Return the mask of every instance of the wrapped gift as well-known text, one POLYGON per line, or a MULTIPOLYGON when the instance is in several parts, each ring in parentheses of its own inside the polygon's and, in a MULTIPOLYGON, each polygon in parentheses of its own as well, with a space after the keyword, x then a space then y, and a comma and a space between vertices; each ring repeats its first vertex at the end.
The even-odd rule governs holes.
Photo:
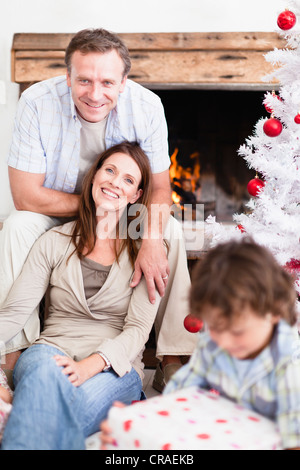
POLYGON ((110 450, 232 450, 275 450, 281 449, 281 439, 274 422, 211 391, 206 391, 196 387, 192 387, 166 395, 163 395, 133 404, 123 408, 114 407, 110 410, 108 419, 115 445, 109 447, 110 450))
MULTIPOLYGON (((0 444, 1 442, 3 433, 7 420, 12 408, 11 404, 7 403, 2 399, 0 397, 0 444)), ((10 393, 11 397, 13 394, 9 386, 8 385, 7 378, 3 370, 0 367, 0 386, 6 389, 10 393)))
POLYGON ((5 426, 12 408, 12 405, 5 402, 0 398, 0 443, 1 443, 4 430, 5 426))

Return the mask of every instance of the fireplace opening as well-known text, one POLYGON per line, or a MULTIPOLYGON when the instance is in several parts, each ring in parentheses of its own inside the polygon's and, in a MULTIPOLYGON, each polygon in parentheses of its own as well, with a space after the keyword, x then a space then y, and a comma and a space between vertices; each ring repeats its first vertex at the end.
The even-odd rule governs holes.
POLYGON ((218 222, 232 222, 232 214, 247 211, 245 205, 250 197, 247 190, 247 184, 255 175, 254 170, 250 170, 243 158, 238 155, 237 150, 253 132, 255 123, 263 116, 267 114, 262 103, 266 92, 254 90, 239 90, 169 89, 153 91, 159 95, 164 106, 169 132, 169 147, 172 163, 170 169, 170 175, 173 193, 173 201, 181 207, 185 204, 189 204, 195 207, 199 204, 204 206, 204 220, 209 215, 215 216, 218 222))

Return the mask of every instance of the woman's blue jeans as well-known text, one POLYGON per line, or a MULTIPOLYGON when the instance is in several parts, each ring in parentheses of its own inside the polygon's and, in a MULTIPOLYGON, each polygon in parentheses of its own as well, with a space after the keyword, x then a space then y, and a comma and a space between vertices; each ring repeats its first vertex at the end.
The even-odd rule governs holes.
POLYGON ((62 372, 62 368, 57 366, 53 356, 63 352, 49 345, 38 344, 32 346, 21 354, 14 371, 14 378, 15 390, 13 404, 13 408, 4 432, 1 450, 80 450, 85 448, 85 438, 95 432, 99 431, 100 422, 106 418, 112 404, 116 399, 128 405, 134 400, 140 400, 142 392, 142 382, 137 372, 133 369, 122 377, 117 376, 112 370, 98 374, 78 387, 73 386, 62 372))

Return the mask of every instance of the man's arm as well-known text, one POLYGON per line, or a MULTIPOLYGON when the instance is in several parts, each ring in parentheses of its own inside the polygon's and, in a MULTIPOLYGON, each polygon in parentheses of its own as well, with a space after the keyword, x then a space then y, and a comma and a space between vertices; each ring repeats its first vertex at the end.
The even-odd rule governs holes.
POLYGON ((165 228, 167 224, 170 214, 171 196, 171 188, 170 183, 169 168, 163 172, 157 174, 153 174, 152 181, 152 188, 151 211, 149 225, 151 229, 150 235, 153 235, 149 238, 158 238, 162 239, 164 234, 165 228), (158 226, 157 224, 158 218, 157 220, 158 212, 160 215, 160 222, 158 226), (151 224, 152 218, 155 225, 151 224))
POLYGON ((150 303, 155 303, 155 289, 157 289, 160 295, 163 296, 167 282, 167 277, 169 274, 168 262, 163 241, 163 237, 166 225, 170 216, 171 192, 170 183, 169 170, 165 170, 164 172, 153 175, 153 186, 152 196, 148 221, 148 237, 144 238, 135 264, 135 272, 132 280, 131 287, 135 287, 140 281, 143 273, 146 280, 150 303))
POLYGON ((78 213, 79 196, 43 187, 45 174, 30 173, 9 167, 9 177, 11 190, 14 204, 17 210, 21 210, 35 212, 55 217, 72 217, 78 213))

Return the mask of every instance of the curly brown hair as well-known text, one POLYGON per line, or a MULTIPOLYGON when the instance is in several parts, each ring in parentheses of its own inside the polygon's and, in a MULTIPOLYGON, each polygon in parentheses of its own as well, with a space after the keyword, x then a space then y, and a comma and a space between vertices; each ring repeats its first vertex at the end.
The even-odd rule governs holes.
POLYGON ((266 248, 255 243, 251 238, 246 237, 241 241, 232 241, 217 245, 208 252, 203 260, 199 261, 192 273, 192 286, 190 292, 190 308, 193 315, 201 317, 205 310, 205 316, 210 308, 218 309, 222 318, 230 321, 234 315, 241 314, 246 307, 250 307, 258 316, 264 316, 270 313, 275 316, 279 316, 291 325, 295 324, 297 319, 296 310, 296 302, 297 296, 292 276, 280 266, 271 252, 266 248))

